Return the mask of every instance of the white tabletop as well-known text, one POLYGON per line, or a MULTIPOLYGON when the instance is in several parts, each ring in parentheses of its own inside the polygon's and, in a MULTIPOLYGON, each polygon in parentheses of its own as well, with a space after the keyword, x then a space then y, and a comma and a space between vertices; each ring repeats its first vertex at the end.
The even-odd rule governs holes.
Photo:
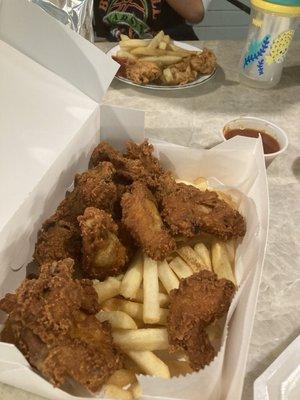
MULTIPOLYGON (((240 115, 249 115, 264 118, 277 124, 287 132, 290 144, 286 152, 275 160, 268 169, 271 214, 269 240, 249 354, 244 390, 242 400, 252 400, 253 382, 281 352, 300 332, 300 258, 299 247, 300 151, 300 42, 294 43, 289 52, 281 82, 275 89, 258 91, 238 84, 237 66, 242 49, 243 43, 230 41, 211 41, 204 44, 216 53, 220 67, 215 79, 202 86, 177 92, 156 92, 134 88, 118 81, 113 82, 105 98, 104 103, 140 109, 146 111, 146 135, 182 144, 191 143, 198 146, 211 147, 219 141, 218 132, 227 121, 240 115)), ((37 400, 41 398, 0 383, 0 400, 37 400)), ((109 43, 99 43, 99 47, 106 51, 113 45, 109 43)), ((191 44, 202 47, 202 42, 194 42, 191 44)))

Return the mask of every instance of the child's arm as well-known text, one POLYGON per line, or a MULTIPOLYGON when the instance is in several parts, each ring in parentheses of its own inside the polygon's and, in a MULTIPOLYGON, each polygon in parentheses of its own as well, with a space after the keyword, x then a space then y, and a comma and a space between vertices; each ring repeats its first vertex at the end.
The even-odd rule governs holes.
POLYGON ((204 16, 205 12, 204 6, 202 0, 166 0, 167 2, 175 11, 189 22, 192 23, 196 23, 201 22, 204 16))

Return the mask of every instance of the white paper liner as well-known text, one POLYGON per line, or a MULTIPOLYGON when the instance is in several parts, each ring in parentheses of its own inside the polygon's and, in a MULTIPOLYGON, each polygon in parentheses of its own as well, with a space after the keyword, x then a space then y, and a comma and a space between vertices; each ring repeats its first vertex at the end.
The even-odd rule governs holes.
MULTIPOLYGON (((184 180, 191 181, 200 176, 213 177, 213 173, 216 173, 216 178, 211 178, 211 184, 216 188, 225 190, 232 194, 240 204, 239 208, 246 218, 247 224, 247 233, 236 254, 236 272, 239 288, 233 300, 228 313, 223 336, 223 343, 217 355, 211 364, 199 372, 190 374, 183 377, 176 377, 166 380, 141 375, 139 379, 143 389, 143 398, 176 399, 196 399, 201 393, 201 400, 216 400, 220 398, 221 386, 223 391, 222 374, 227 345, 231 331, 230 321, 241 297, 245 303, 248 299, 242 296, 252 282, 259 255, 264 252, 265 242, 261 243, 261 232, 259 220, 263 217, 258 215, 253 200, 246 196, 252 191, 252 185, 256 180, 258 172, 249 150, 257 151, 253 140, 238 140, 234 139, 232 150, 228 141, 226 149, 222 149, 222 145, 212 151, 204 151, 199 149, 187 148, 163 142, 155 143, 159 156, 163 165, 173 171, 177 177, 184 180), (241 152, 235 151, 241 145, 241 152)), ((83 399, 89 397, 73 396, 59 389, 53 389, 52 385, 32 371, 24 357, 13 346, 1 343, 0 366, 0 381, 37 393, 50 399, 60 400, 83 399), (9 354, 3 355, 3 346, 10 346, 9 354), (22 370, 21 376, 16 372, 22 370)), ((253 313, 253 304, 248 306, 253 313)), ((99 394, 97 398, 103 397, 99 394)))

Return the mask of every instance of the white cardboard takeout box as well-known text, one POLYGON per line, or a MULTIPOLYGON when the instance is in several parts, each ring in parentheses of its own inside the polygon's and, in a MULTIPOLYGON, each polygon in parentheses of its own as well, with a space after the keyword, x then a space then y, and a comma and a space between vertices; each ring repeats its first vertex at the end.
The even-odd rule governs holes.
MULTIPOLYGON (((99 104, 117 69, 115 63, 98 50, 26 0, 0 0, 0 175, 1 179, 0 236, 0 296, 15 289, 25 276, 25 267, 31 260, 37 232, 43 220, 50 215, 64 196, 73 179, 75 173, 86 168, 91 150, 99 141, 99 130, 101 130, 101 140, 107 139, 119 149, 128 138, 139 141, 143 140, 144 116, 140 111, 105 106, 100 110, 99 104), (12 28, 18 20, 16 31, 12 28)), ((268 196, 265 169, 261 143, 253 139, 235 138, 208 151, 178 146, 162 142, 155 143, 158 155, 162 163, 171 169, 180 179, 191 180, 201 175, 215 178, 227 187, 234 188, 247 195, 255 204, 256 208, 245 200, 245 211, 250 229, 238 261, 242 269, 249 271, 243 278, 237 304, 229 312, 230 322, 226 344, 212 364, 199 373, 166 381, 149 377, 140 377, 144 398, 185 399, 198 399, 200 392, 202 400, 240 400, 245 368, 266 244, 268 224, 268 196)), ((90 397, 84 392, 65 391, 56 388, 31 369, 24 357, 14 346, 0 342, 0 381, 54 400, 83 399, 90 397)))

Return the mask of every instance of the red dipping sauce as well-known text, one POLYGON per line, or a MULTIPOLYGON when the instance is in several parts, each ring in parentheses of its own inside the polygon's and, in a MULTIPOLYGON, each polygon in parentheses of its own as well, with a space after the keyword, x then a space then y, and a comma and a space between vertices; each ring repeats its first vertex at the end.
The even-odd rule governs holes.
POLYGON ((269 154, 278 152, 280 150, 280 146, 277 140, 270 135, 265 132, 258 130, 246 128, 245 129, 237 128, 235 129, 231 129, 227 130, 224 134, 224 136, 227 140, 234 137, 235 136, 244 136, 249 137, 258 138, 260 133, 262 139, 264 154, 269 154))

